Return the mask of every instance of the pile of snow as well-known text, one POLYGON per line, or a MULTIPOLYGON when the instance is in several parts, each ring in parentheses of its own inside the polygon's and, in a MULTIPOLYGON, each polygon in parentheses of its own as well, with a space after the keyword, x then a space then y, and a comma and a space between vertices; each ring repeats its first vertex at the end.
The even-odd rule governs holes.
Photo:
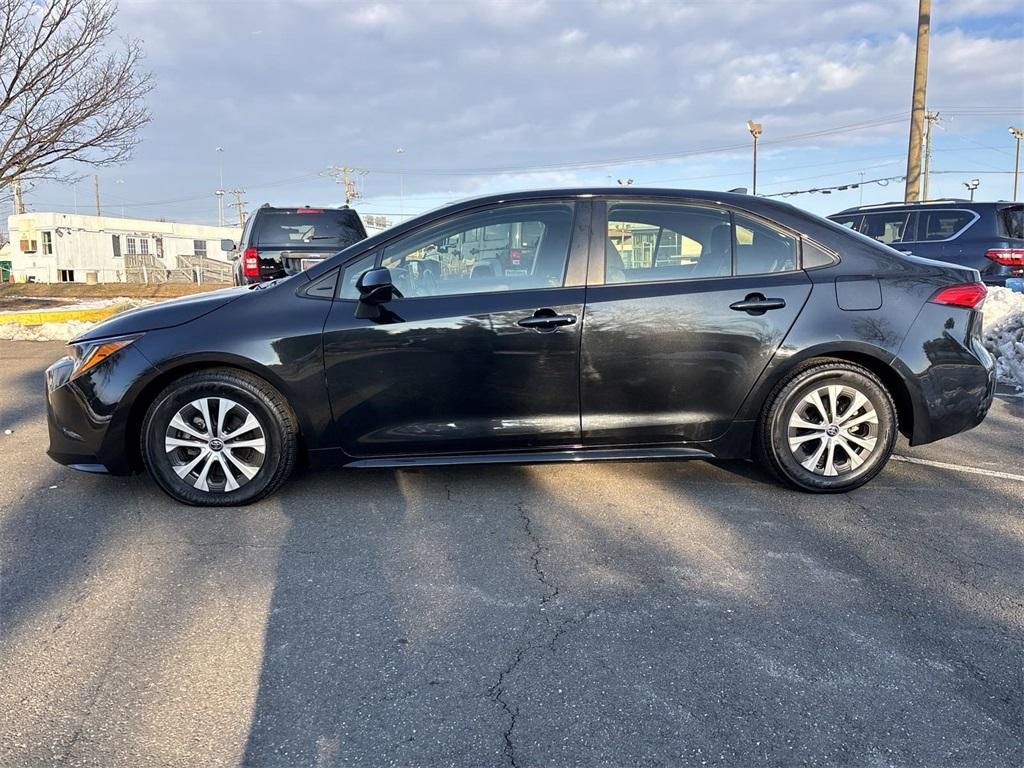
POLYGON ((29 341, 68 341, 92 328, 97 323, 84 321, 67 321, 63 322, 50 322, 37 325, 24 325, 16 323, 0 323, 0 340, 29 341))
POLYGON ((983 339, 985 346, 996 360, 996 376, 999 381, 1024 389, 1024 294, 999 287, 990 287, 983 308, 983 339))
MULTIPOLYGON (((25 325, 18 323, 4 322, 4 313, 0 312, 0 340, 31 341, 67 341, 95 326, 98 321, 87 321, 71 320, 60 322, 49 322, 37 325, 25 325)), ((125 297, 82 301, 57 307, 42 307, 38 310, 20 310, 21 312, 30 311, 47 311, 63 309, 92 309, 108 307, 114 307, 120 312, 151 304, 153 300, 125 297)))

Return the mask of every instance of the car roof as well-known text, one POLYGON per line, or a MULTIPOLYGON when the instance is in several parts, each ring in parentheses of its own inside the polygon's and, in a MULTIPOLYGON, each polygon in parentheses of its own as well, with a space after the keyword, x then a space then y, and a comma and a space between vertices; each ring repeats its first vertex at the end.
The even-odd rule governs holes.
POLYGON ((974 210, 983 209, 999 206, 1012 205, 1012 201, 973 201, 961 198, 950 198, 906 203, 908 202, 895 202, 851 207, 828 216, 836 216, 880 211, 925 210, 932 208, 961 208, 974 210))

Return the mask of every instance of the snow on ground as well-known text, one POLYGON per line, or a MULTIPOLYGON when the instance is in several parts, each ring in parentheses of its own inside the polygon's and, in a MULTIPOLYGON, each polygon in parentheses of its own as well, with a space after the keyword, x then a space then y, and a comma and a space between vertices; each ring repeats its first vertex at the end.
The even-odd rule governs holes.
POLYGON ((984 319, 983 326, 983 340, 986 347, 996 359, 996 374, 999 381, 1024 389, 1024 294, 999 287, 990 287, 983 308, 984 319))
MULTIPOLYGON (((38 325, 26 325, 10 322, 4 322, 4 315, 9 313, 0 312, 0 340, 35 341, 67 341, 97 325, 97 321, 87 321, 71 320, 60 322, 48 322, 38 325)), ((37 310, 21 310, 13 314, 36 311, 45 312, 67 310, 89 310, 114 306, 120 312, 151 304, 153 300, 124 297, 118 297, 109 299, 89 300, 54 306, 41 307, 37 310)))

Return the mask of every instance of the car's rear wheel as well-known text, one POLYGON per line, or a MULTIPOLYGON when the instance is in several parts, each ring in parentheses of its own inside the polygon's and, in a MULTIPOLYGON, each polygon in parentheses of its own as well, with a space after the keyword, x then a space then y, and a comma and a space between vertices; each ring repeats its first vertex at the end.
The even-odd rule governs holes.
POLYGON ((841 361, 826 361, 803 368, 779 384, 770 395, 758 429, 757 452, 765 465, 789 485, 811 492, 829 493, 849 491, 869 481, 884 467, 893 450, 897 433, 897 414, 891 395, 872 372, 861 366, 841 361))
POLYGON ((167 386, 152 402, 143 421, 140 445, 147 468, 161 489, 177 500, 197 506, 225 506, 251 503, 273 492, 286 480, 294 465, 297 451, 297 430, 292 412, 282 395, 265 381, 247 373, 231 369, 213 369, 186 375, 167 386))

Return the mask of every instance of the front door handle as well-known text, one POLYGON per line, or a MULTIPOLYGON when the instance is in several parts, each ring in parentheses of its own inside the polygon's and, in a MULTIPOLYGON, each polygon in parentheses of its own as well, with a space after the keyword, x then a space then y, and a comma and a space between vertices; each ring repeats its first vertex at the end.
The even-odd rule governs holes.
POLYGON ((767 298, 763 295, 758 293, 753 293, 746 296, 744 300, 738 301, 730 304, 730 309, 747 312, 752 315, 761 315, 768 310, 785 308, 787 302, 782 298, 767 298))
POLYGON ((560 326, 571 325, 576 323, 577 319, 576 315, 567 313, 565 314, 558 314, 553 309, 544 308, 536 311, 533 316, 527 317, 518 321, 518 325, 525 328, 533 328, 542 331, 546 331, 553 330, 560 326))

